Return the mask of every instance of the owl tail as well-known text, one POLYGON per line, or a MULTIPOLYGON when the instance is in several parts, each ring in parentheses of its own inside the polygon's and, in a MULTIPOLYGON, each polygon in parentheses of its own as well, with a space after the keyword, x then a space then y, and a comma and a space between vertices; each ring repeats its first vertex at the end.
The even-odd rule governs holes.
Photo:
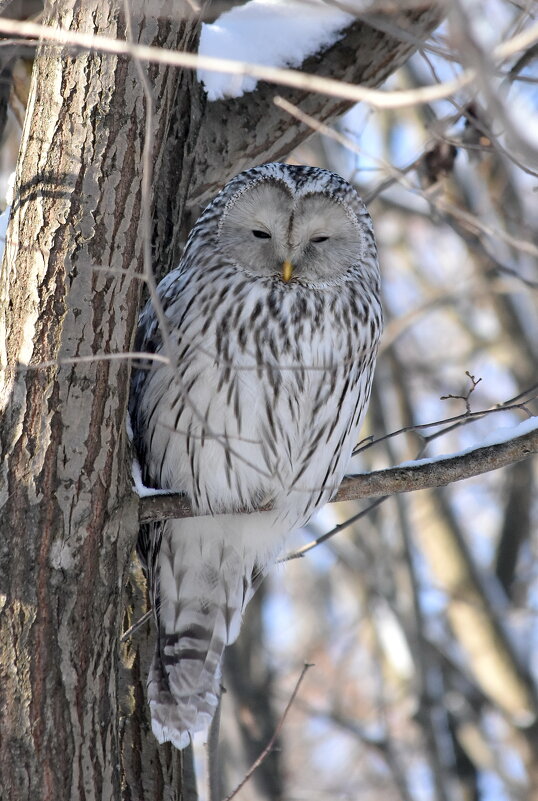
POLYGON ((253 565, 238 549, 211 531, 213 527, 206 517, 179 521, 168 521, 165 525, 159 557, 159 607, 157 611, 158 633, 155 652, 148 679, 148 697, 152 719, 152 729, 160 743, 170 741, 179 749, 188 745, 194 732, 207 729, 216 710, 220 693, 221 663, 225 647, 238 637, 243 610, 255 591, 252 581, 253 565), (210 530, 200 531, 203 519, 210 530))

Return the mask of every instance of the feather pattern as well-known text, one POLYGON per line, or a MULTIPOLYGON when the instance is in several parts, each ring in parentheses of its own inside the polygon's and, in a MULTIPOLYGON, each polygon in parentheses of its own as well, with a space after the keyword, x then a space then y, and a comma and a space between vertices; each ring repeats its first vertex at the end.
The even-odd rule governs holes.
MULTIPOLYGON (((337 175, 315 168, 270 164, 244 172, 231 181, 204 212, 190 234, 180 265, 162 281, 157 291, 168 324, 171 347, 169 366, 147 361, 133 375, 131 411, 135 441, 147 485, 188 493, 196 517, 143 526, 138 547, 147 572, 158 634, 147 690, 157 739, 185 747, 192 733, 208 726, 218 701, 222 650, 238 636, 243 611, 261 578, 282 551, 288 532, 301 525, 334 495, 345 473, 368 402, 382 320, 376 247, 370 217, 355 190, 337 175), (294 263, 293 279, 284 281, 279 266, 286 259, 294 263), (272 511, 237 514, 271 503, 272 511)), ((150 353, 165 353, 154 308, 149 303, 140 316, 138 349, 150 353)))

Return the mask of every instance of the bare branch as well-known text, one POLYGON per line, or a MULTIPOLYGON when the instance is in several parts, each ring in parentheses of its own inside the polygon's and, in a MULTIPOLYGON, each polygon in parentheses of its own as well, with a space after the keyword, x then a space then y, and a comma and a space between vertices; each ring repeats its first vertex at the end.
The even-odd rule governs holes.
MULTIPOLYGON (((460 76, 445 83, 408 90, 380 91, 360 86, 351 85, 343 81, 306 74, 298 70, 285 69, 183 52, 175 52, 162 48, 135 44, 105 36, 88 34, 26 22, 1 19, 0 32, 40 39, 40 44, 61 44, 120 55, 128 55, 153 63, 166 64, 193 70, 203 68, 235 75, 248 75, 256 79, 311 92, 316 92, 354 102, 365 102, 376 108, 405 108, 445 98, 474 81, 474 71, 462 72, 460 76)), ((535 33, 538 40, 538 24, 535 33)))
MULTIPOLYGON (((501 468, 520 461, 538 453, 538 427, 527 433, 506 442, 480 447, 468 452, 446 457, 433 462, 429 461, 401 467, 396 467, 348 477, 344 479, 335 497, 332 502, 355 500, 363 498, 377 498, 388 495, 442 486, 501 468)), ((175 494, 144 497, 140 499, 139 516, 141 524, 172 518, 192 517, 192 510, 186 496, 175 494)), ((260 511, 268 511, 272 506, 263 507, 260 511)))
POLYGON ((305 663, 296 684, 289 701, 284 711, 272 737, 267 745, 246 773, 241 782, 236 787, 223 801, 231 801, 248 781, 256 770, 268 756, 272 750, 279 735, 282 729, 283 725, 291 707, 294 702, 301 684, 307 671, 313 665, 305 663))
POLYGON ((451 394, 444 395, 440 397, 440 400, 448 400, 450 399, 463 400, 466 408, 466 414, 470 416, 471 412, 470 397, 478 385, 482 381, 482 377, 477 379, 469 371, 465 371, 466 376, 468 377, 471 383, 468 391, 464 394, 457 395, 451 394))
MULTIPOLYGON (((408 90, 390 91, 380 91, 359 86, 350 85, 342 81, 305 74, 299 70, 285 69, 214 57, 202 56, 187 52, 175 52, 165 48, 136 44, 102 35, 95 35, 24 21, 0 19, 0 32, 40 40, 40 44, 61 44, 120 55, 130 55, 145 61, 196 70, 202 68, 234 75, 249 75, 259 80, 325 94, 356 102, 365 102, 376 108, 393 109, 409 107, 448 97, 475 80, 475 70, 464 70, 458 77, 440 84, 408 90)), ((501 60, 538 41, 538 23, 494 49, 493 58, 501 60)))
POLYGON ((121 644, 128 641, 145 623, 149 621, 153 613, 153 609, 150 608, 132 625, 123 633, 120 639, 121 644))
POLYGON ((278 562, 285 562, 300 558, 313 549, 331 538, 338 533, 352 525, 386 500, 388 496, 382 496, 376 500, 366 508, 337 525, 329 531, 281 558, 278 562))

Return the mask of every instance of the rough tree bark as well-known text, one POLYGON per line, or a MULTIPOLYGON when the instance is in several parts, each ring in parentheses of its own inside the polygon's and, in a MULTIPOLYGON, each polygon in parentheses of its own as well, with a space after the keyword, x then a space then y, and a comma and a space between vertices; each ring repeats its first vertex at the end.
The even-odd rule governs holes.
MULTIPOLYGON (((3 789, 9 799, 119 799, 120 789, 117 686, 118 640, 122 622, 122 589, 137 529, 137 510, 125 469, 125 419, 129 368, 126 359, 58 365, 56 360, 130 351, 141 285, 136 276, 142 261, 141 208, 152 199, 141 197, 141 170, 145 112, 142 87, 133 62, 107 55, 46 47, 38 53, 18 166, 16 192, 2 275, 3 355, 1 440, 2 444, 1 573, 2 608, 0 705, 3 714, 0 762, 3 789), (36 369, 18 369, 18 365, 47 365, 36 369)), ((45 11, 47 24, 126 38, 122 3, 65 0, 50 3, 45 11)), ((130 3, 135 38, 164 47, 186 49, 194 45, 196 22, 182 20, 165 1, 152 3, 151 16, 144 15, 144 3, 130 3)), ((155 66, 148 70, 154 96, 159 99, 154 121, 156 185, 177 97, 189 98, 195 81, 193 75, 155 66)))
MULTIPOLYGON (((0 739, 0 769, 5 799, 165 799, 193 797, 193 791, 182 782, 180 757, 154 744, 145 719, 144 643, 133 644, 129 665, 132 688, 131 718, 121 721, 118 702, 119 638, 123 622, 122 594, 137 529, 137 501, 130 490, 124 426, 130 365, 126 359, 99 359, 100 355, 126 353, 131 347, 138 306, 143 249, 141 218, 144 203, 155 209, 154 262, 166 270, 177 259, 179 227, 196 159, 196 180, 214 189, 245 164, 237 162, 243 142, 232 125, 226 160, 211 133, 218 110, 204 116, 205 103, 193 73, 158 65, 145 66, 154 99, 153 142, 154 197, 141 197, 142 159, 146 107, 140 78, 131 59, 48 45, 37 56, 18 167, 15 196, 0 286, 0 376, 1 441, 0 526, 3 536, 0 553, 0 706, 3 718, 0 739)), ((185 51, 196 47, 197 25, 178 2, 130 0, 134 41, 185 51)), ((94 0, 50 0, 45 7, 45 24, 126 39, 123 3, 94 0)), ((368 64, 332 74, 360 82, 367 73, 369 85, 380 82, 411 49, 380 33, 368 64)), ((269 124, 256 150, 248 153, 249 165, 283 154, 310 133, 289 120, 271 134, 269 124), (295 130, 282 144, 282 126, 295 130)), ((438 17, 420 13, 410 17, 415 36, 423 39, 438 17)), ((372 37, 371 28, 353 31, 355 53, 372 37)), ((230 118, 250 102, 247 98, 228 104, 230 118)), ((344 109, 334 105, 319 115, 326 119, 344 109)))

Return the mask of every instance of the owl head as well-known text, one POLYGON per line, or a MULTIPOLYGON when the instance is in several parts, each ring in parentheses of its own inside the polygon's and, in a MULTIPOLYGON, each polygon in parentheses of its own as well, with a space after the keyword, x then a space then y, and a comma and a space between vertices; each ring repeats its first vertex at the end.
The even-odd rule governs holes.
POLYGON ((217 249, 221 258, 252 277, 262 277, 289 284, 334 284, 345 280, 346 275, 375 260, 375 246, 370 218, 361 199, 351 185, 335 174, 319 168, 271 163, 242 172, 228 183, 202 215, 197 226, 202 225, 206 233, 210 223, 213 233, 211 247, 217 249))

